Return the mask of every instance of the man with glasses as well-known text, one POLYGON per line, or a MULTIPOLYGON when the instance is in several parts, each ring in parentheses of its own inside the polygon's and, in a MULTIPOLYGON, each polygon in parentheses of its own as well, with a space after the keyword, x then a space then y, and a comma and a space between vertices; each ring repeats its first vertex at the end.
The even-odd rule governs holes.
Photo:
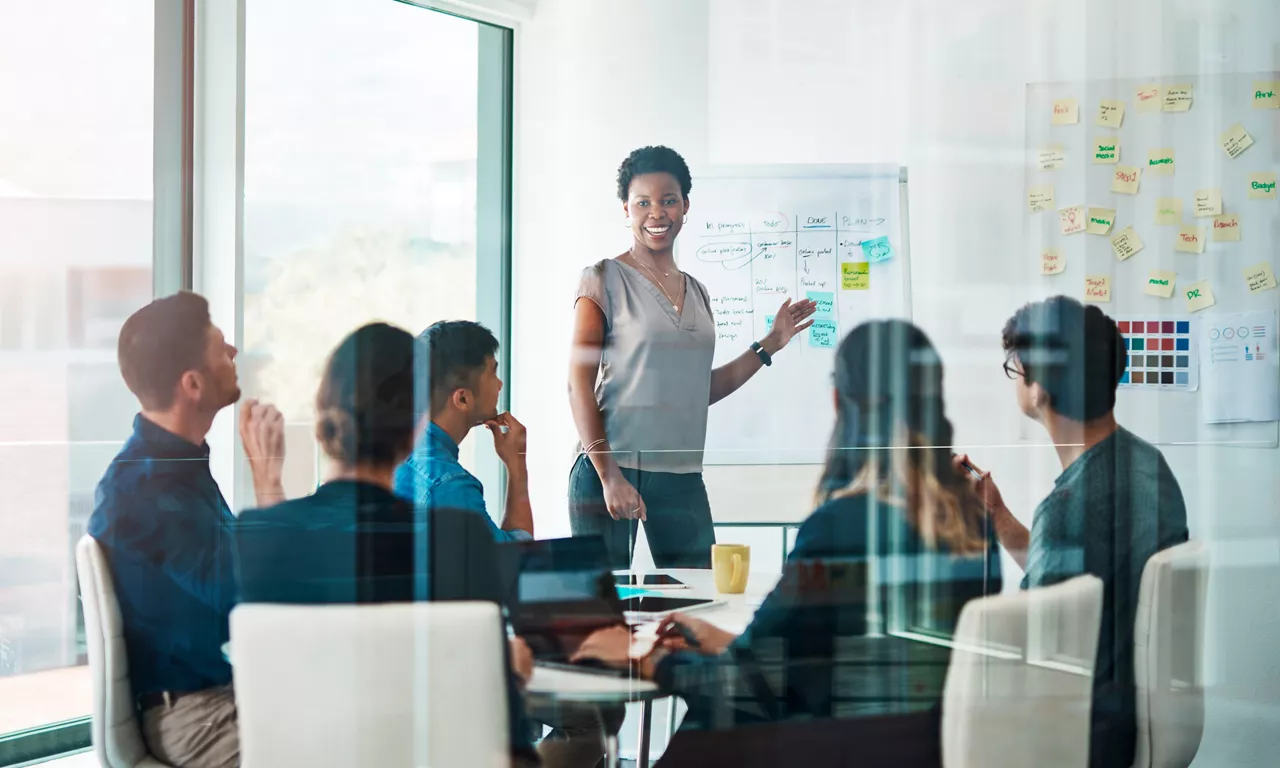
MULTIPOLYGON (((1054 444, 1063 469, 1050 494, 1037 506, 1030 531, 1009 511, 989 473, 979 471, 972 480, 992 516, 1000 542, 1026 571, 1022 589, 1049 586, 1088 572, 1104 582, 1104 601, 1094 677, 1090 756, 1090 768, 1132 765, 1136 738, 1133 638, 1139 587, 1144 566, 1152 554, 1188 539, 1185 507, 1179 485, 1160 451, 1117 424, 1114 413, 1116 390, 1127 366, 1126 344, 1115 323, 1100 310, 1061 296, 1022 307, 1005 325, 1002 341, 1006 356, 1004 371, 1013 381, 1020 410, 1045 428, 1054 444)), ((956 463, 972 467, 967 457, 959 457, 956 463)))

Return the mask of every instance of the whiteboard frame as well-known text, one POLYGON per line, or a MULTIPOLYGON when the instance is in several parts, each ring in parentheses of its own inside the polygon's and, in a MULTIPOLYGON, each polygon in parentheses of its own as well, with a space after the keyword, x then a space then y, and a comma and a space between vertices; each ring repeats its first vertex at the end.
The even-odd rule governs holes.
MULTIPOLYGON (((891 163, 869 163, 865 164, 807 164, 709 165, 691 170, 694 184, 688 196, 693 206, 698 205, 698 181, 704 179, 726 180, 737 179, 758 180, 762 178, 842 180, 858 181, 872 179, 897 180, 899 196, 899 244, 896 257, 902 260, 903 287, 901 318, 910 321, 913 316, 913 305, 909 203, 909 170, 907 166, 891 163)), ((806 450, 792 461, 761 462, 730 460, 729 452, 708 449, 704 451, 703 465, 708 467, 819 466, 825 464, 825 449, 822 457, 808 458, 812 451, 806 450)))

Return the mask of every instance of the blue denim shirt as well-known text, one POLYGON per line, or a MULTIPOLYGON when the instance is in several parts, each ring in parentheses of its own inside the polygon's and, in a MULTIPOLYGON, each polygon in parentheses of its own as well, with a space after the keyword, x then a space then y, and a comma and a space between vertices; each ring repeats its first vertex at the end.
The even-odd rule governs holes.
POLYGON ((432 422, 428 426, 412 455, 397 469, 394 480, 396 495, 415 502, 419 507, 427 509, 450 508, 473 512, 483 516, 496 542, 531 540, 531 536, 523 530, 503 531, 489 516, 484 498, 484 489, 480 481, 459 463, 459 446, 445 431, 432 422))
POLYGON ((122 616, 132 690, 135 695, 164 691, 195 691, 230 683, 233 674, 220 649, 229 638, 228 618, 235 601, 233 517, 210 472, 208 443, 196 446, 137 415, 133 433, 101 479, 87 529, 105 550, 122 616))

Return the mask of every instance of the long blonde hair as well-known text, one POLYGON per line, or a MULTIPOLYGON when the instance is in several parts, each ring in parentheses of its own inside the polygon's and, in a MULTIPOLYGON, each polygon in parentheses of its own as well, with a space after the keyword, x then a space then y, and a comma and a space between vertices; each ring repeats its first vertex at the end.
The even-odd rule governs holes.
POLYGON ((952 427, 945 414, 942 386, 942 363, 927 336, 912 324, 897 320, 867 322, 855 328, 841 343, 836 359, 837 420, 817 496, 819 503, 862 494, 902 508, 907 521, 931 549, 943 546, 956 554, 973 555, 985 552, 988 518, 982 504, 952 468, 952 427))

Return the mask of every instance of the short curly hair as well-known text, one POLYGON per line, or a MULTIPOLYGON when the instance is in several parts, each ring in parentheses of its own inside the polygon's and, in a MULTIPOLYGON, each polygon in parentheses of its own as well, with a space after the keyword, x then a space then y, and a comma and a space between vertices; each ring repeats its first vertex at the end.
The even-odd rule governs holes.
POLYGON ((688 197, 692 187, 691 174, 685 161, 679 153, 665 146, 646 146, 633 152, 623 161, 618 170, 617 182, 619 199, 624 203, 628 200, 630 186, 635 177, 650 173, 667 173, 673 176, 680 185, 683 197, 688 197))

